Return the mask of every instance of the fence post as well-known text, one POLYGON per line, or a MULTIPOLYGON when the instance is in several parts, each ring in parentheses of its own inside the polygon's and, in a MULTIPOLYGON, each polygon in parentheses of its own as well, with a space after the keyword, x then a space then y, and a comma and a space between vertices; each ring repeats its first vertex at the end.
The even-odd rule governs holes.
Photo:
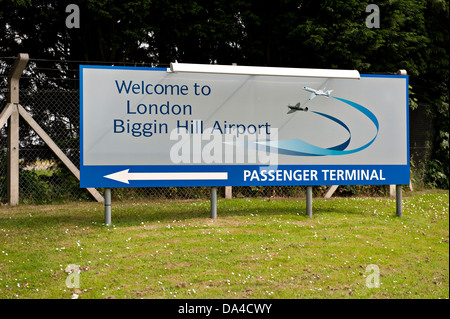
POLYGON ((8 147, 7 158, 7 196, 9 205, 14 206, 19 203, 19 116, 16 105, 14 105, 13 110, 9 118, 8 123, 8 136, 7 141, 8 147))
POLYGON ((332 185, 327 192, 324 197, 327 198, 331 198, 331 196, 332 196, 339 186, 340 185, 332 185))
MULTIPOLYGON (((7 190, 8 203, 12 206, 19 204, 19 117, 21 116, 50 148, 74 175, 79 179, 79 170, 67 157, 37 123, 32 117, 19 103, 19 80, 28 62, 29 58, 28 54, 24 53, 19 53, 8 75, 8 84, 9 92, 6 107, 0 112, 0 129, 8 121, 8 131, 7 190)), ((87 188, 88 192, 99 202, 103 202, 103 196, 94 188, 87 188)))
POLYGON ((225 198, 228 199, 232 199, 232 186, 225 186, 225 198))
MULTIPOLYGON (((20 104, 18 108, 19 113, 22 117, 31 127, 47 145, 62 162, 71 172, 79 181, 80 175, 79 170, 56 144, 31 116, 20 104)), ((98 202, 102 202, 105 200, 98 191, 94 188, 87 188, 87 190, 98 202)))
POLYGON ((8 76, 8 82, 9 90, 6 108, 5 117, 9 114, 8 125, 8 149, 7 172, 7 196, 9 205, 14 206, 19 203, 19 113, 18 109, 19 101, 19 80, 28 62, 29 57, 28 54, 20 53, 16 59, 12 67, 8 76))

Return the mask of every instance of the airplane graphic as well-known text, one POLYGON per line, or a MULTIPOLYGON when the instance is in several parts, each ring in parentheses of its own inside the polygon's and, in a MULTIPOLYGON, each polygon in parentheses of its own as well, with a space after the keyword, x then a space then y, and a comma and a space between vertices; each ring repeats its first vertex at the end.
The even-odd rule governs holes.
MULTIPOLYGON (((319 96, 330 97, 333 90, 326 90, 325 92, 325 88, 317 90, 305 86, 302 88, 306 91, 311 93, 311 94, 308 99, 304 102, 304 105, 313 99, 317 96, 319 96)), ((289 105, 288 106, 289 109, 287 113, 288 115, 297 111, 308 111, 308 107, 300 107, 300 102, 298 102, 295 106, 289 105)))
POLYGON ((325 88, 317 90, 311 88, 304 86, 306 87, 303 87, 304 90, 312 93, 308 99, 309 102, 311 100, 314 99, 317 95, 321 96, 330 97, 333 90, 329 90, 325 91, 325 88))
POLYGON ((293 112, 300 111, 308 111, 308 107, 302 108, 300 106, 300 102, 299 102, 294 106, 288 105, 289 111, 288 110, 287 114, 295 113, 293 112))

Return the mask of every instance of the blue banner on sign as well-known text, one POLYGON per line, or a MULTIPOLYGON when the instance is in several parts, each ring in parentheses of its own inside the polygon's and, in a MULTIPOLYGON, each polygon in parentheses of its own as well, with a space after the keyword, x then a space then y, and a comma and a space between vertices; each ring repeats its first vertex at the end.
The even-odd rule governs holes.
POLYGON ((331 185, 380 185, 395 184, 402 185, 409 184, 409 165, 375 165, 353 166, 345 165, 327 166, 307 165, 309 166, 289 165, 260 167, 252 165, 217 165, 213 166, 195 165, 183 165, 177 166, 170 165, 166 166, 83 166, 81 172, 84 177, 81 181, 81 187, 105 187, 109 188, 122 187, 153 187, 184 186, 189 187, 212 186, 288 186, 301 185, 308 186, 331 185))

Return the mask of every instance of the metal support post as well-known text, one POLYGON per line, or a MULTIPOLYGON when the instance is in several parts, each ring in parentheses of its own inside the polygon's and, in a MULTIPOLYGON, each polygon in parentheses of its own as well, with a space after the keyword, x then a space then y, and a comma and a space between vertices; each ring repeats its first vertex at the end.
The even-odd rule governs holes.
POLYGON ((402 217, 402 185, 396 185, 396 213, 398 217, 402 217))
POLYGON ((106 226, 110 226, 111 224, 111 189, 107 188, 106 187, 104 197, 105 215, 105 224, 106 226))
POLYGON ((212 187, 211 190, 211 217, 212 219, 216 219, 217 217, 217 187, 212 187))
POLYGON ((307 186, 306 203, 306 212, 311 219, 312 217, 312 186, 307 186))

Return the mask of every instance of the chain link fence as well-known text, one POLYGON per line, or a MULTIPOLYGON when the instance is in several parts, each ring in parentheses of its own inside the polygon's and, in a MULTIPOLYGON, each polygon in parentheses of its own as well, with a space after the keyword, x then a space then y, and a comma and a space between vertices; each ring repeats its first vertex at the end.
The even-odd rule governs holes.
MULTIPOLYGON (((47 203, 62 201, 90 201, 94 200, 87 190, 79 188, 79 182, 27 123, 21 117, 19 132, 19 202, 32 204, 47 203)), ((42 89, 30 88, 32 89, 21 89, 19 100, 21 104, 74 164, 79 168, 79 122, 79 89, 52 88, 42 89)), ((174 199, 208 199, 210 195, 210 187, 160 187, 156 188, 115 188, 112 192, 112 200, 174 199)), ((260 186, 232 187, 232 198, 258 197, 287 198, 304 198, 306 194, 306 187, 300 186, 265 187, 260 186)), ((0 128, 0 203, 7 203, 7 156, 8 152, 7 137, 7 124, 0 128)), ((389 194, 389 186, 340 186, 335 194, 348 196, 355 195, 377 195, 384 196, 389 194)), ((6 88, 6 81, 2 81, 0 92, 0 113, 6 105, 8 92, 6 88)), ((314 196, 325 196, 328 186, 313 187, 314 196)), ((225 197, 225 188, 221 186, 218 190, 218 197, 225 197)), ((98 190, 103 194, 103 189, 98 190)), ((6 74, 1 77, 6 78, 6 74)))
MULTIPOLYGON (((90 201, 94 200, 86 189, 79 189, 79 182, 24 120, 20 120, 19 138, 20 155, 19 168, 19 199, 21 203, 31 203, 35 204, 62 201, 90 201)), ((74 164, 79 168, 79 91, 63 89, 41 89, 39 90, 21 90, 20 95, 20 104, 32 115, 34 119, 46 132, 74 164)), ((210 187, 157 187, 153 188, 115 188, 112 193, 113 200, 172 199, 208 199, 210 195, 210 187)), ((306 187, 300 186, 253 186, 249 187, 232 187, 232 194, 233 198, 257 197, 268 198, 304 198, 306 193, 306 187)), ((0 131, 0 170, 1 174, 0 183, 0 202, 7 203, 7 124, 0 131)), ((335 194, 344 195, 385 195, 389 193, 388 188, 384 186, 341 186, 335 194)), ((314 196, 323 196, 328 187, 314 187, 314 196)), ((218 197, 225 197, 225 188, 221 186, 218 190, 218 197)), ((7 100, 3 98, 0 110, 4 108, 7 100)), ((6 96, 8 92, 4 89, 0 94, 6 96)), ((103 190, 99 190, 103 195, 103 190)))

